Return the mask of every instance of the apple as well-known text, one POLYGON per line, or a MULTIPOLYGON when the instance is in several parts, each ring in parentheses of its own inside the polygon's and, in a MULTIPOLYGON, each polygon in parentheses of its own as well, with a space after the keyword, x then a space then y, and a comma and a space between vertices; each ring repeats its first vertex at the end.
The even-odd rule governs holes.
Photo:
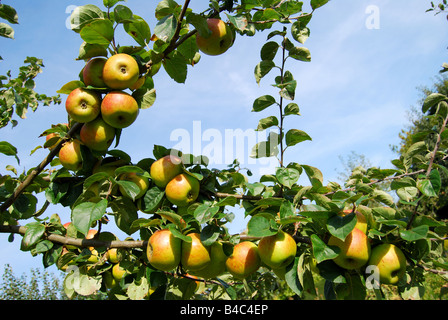
POLYGON ((117 282, 113 276, 111 271, 107 271, 103 273, 103 277, 102 278, 104 282, 105 286, 107 289, 111 289, 116 286, 117 282))
POLYGON ((101 98, 99 94, 92 90, 88 90, 83 88, 76 88, 69 94, 66 100, 66 110, 70 117, 75 121, 80 123, 84 123, 92 121, 97 118, 100 113, 101 107, 101 98))
POLYGON ((202 269, 208 266, 211 260, 209 249, 202 244, 199 233, 191 233, 186 235, 191 237, 192 241, 190 242, 183 241, 182 245, 181 256, 181 261, 182 265, 186 270, 191 271, 197 271, 202 269))
POLYGON ((406 269, 406 258, 402 250, 393 244, 384 243, 377 246, 372 249, 371 256, 368 262, 368 265, 372 265, 378 267, 379 274, 380 278, 380 283, 385 284, 394 285, 398 283, 401 278, 405 275, 406 269))
POLYGON ((168 183, 175 177, 183 172, 182 160, 178 156, 168 155, 163 157, 152 163, 150 170, 150 175, 153 182, 160 188, 165 188, 168 183))
POLYGON ((206 279, 210 279, 215 278, 223 274, 226 270, 226 264, 227 256, 224 252, 222 243, 216 240, 210 247, 210 262, 207 267, 197 271, 192 271, 191 273, 196 276, 206 279))
MULTIPOLYGON (((360 212, 359 211, 355 211, 357 222, 355 226, 355 228, 356 228, 362 231, 367 234, 368 226, 366 217, 360 212)), ((351 214, 354 211, 350 210, 345 210, 341 212, 337 215, 344 216, 351 214)))
POLYGON ((99 117, 94 120, 83 124, 83 125, 80 131, 80 138, 84 145, 86 145, 89 149, 97 151, 107 151, 113 141, 115 137, 115 128, 109 125, 100 117, 99 117))
POLYGON ((119 263, 115 264, 114 264, 112 268, 112 275, 116 282, 120 282, 123 277, 127 274, 126 270, 121 267, 119 263))
MULTIPOLYGON (((145 195, 145 194, 149 187, 149 179, 146 177, 138 173, 134 172, 128 172, 121 174, 118 178, 118 180, 123 181, 129 181, 134 183, 138 186, 140 190, 138 194, 134 197, 134 200, 138 199, 145 195)), ((119 189, 122 194, 126 196, 127 194, 122 186, 120 184, 119 189)))
POLYGON ((140 73, 138 64, 136 60, 131 56, 127 54, 122 53, 120 54, 116 54, 107 59, 103 68, 102 76, 105 83, 109 88, 117 90, 123 90, 128 88, 134 85, 139 78, 140 73))
POLYGON ((351 233, 349 233, 344 241, 339 239, 334 236, 331 236, 328 242, 328 245, 337 247, 341 250, 339 255, 333 260, 336 264, 345 269, 350 270, 358 269, 363 266, 368 262, 371 252, 371 248, 369 240, 366 234, 362 231, 356 228, 354 228, 351 233))
POLYGON ((194 177, 186 173, 183 173, 178 175, 170 181, 167 185, 165 189, 165 194, 168 200, 173 204, 179 207, 184 207, 189 205, 193 203, 197 198, 199 194, 200 188, 200 184, 198 180, 194 177))
POLYGON ((72 140, 65 143, 64 144, 59 151, 59 158, 61 165, 69 170, 76 171, 82 169, 82 163, 81 144, 79 140, 72 140))
POLYGON ((150 264, 155 268, 162 271, 170 271, 177 267, 180 263, 181 255, 182 240, 174 236, 169 229, 163 229, 159 230, 152 234, 148 241, 147 250, 147 257, 150 264))
POLYGON ((270 267, 274 269, 282 268, 287 266, 293 261, 297 251, 297 245, 295 241, 292 236, 287 233, 280 231, 276 234, 271 236, 263 237, 260 241, 258 245, 258 249, 260 257, 263 263, 270 267))
POLYGON ((219 55, 224 53, 233 45, 234 41, 234 35, 230 27, 223 21, 219 19, 215 18, 208 18, 207 23, 208 27, 212 34, 207 37, 197 34, 196 38, 196 42, 199 50, 205 54, 213 56, 219 55))
POLYGON ((121 259, 121 255, 117 248, 110 248, 106 253, 106 257, 109 262, 113 264, 114 264, 118 263, 121 259))
POLYGON ((82 72, 83 81, 86 86, 90 86, 98 88, 106 88, 107 86, 103 79, 103 72, 104 66, 107 60, 106 58, 98 57, 92 59, 88 61, 84 68, 82 72))
POLYGON ((261 265, 261 260, 258 252, 258 248, 256 244, 252 242, 248 241, 243 241, 234 246, 232 255, 226 259, 226 268, 229 273, 234 277, 241 280, 246 278, 250 275, 257 271, 261 265))
POLYGON ((111 126, 120 129, 125 128, 131 125, 136 119, 139 113, 139 107, 137 101, 129 94, 125 92, 121 91, 112 91, 107 94, 102 101, 101 106, 101 113, 103 120, 111 126))

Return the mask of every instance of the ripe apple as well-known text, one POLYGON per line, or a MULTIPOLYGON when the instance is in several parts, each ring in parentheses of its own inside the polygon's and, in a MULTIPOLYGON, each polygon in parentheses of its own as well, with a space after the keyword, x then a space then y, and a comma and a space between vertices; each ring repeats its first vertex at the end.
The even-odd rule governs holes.
POLYGON ((76 171, 82 169, 82 163, 81 144, 79 140, 72 140, 65 143, 62 147, 59 152, 59 159, 63 167, 67 168, 69 170, 76 171))
POLYGON ((405 275, 406 269, 406 258, 401 249, 396 246, 392 244, 385 243, 377 246, 372 249, 371 257, 368 262, 368 265, 373 265, 378 267, 380 279, 380 283, 394 285, 398 283, 401 278, 405 275))
POLYGON ((260 257, 263 263, 272 268, 276 269, 287 266, 293 261, 297 251, 297 245, 295 241, 292 236, 288 234, 283 231, 280 231, 276 234, 271 236, 263 237, 260 241, 258 245, 258 249, 260 257))
MULTIPOLYGON (((121 174, 118 178, 118 180, 125 181, 130 181, 134 183, 139 187, 140 191, 135 197, 134 200, 140 198, 145 194, 149 187, 149 179, 146 177, 142 175, 135 172, 128 172, 121 174)), ((119 190, 123 195, 127 195, 123 187, 119 185, 119 190)))
POLYGON ((356 228, 347 236, 344 242, 338 238, 331 236, 328 242, 328 245, 337 247, 341 250, 339 255, 333 260, 339 266, 348 270, 352 270, 357 269, 363 266, 368 262, 371 252, 371 248, 369 240, 365 233, 360 230, 356 228))
POLYGON ((150 170, 150 174, 153 182, 160 188, 165 188, 169 181, 170 181, 175 177, 183 172, 182 161, 179 157, 170 155, 163 157, 152 163, 150 170))
POLYGON ((163 229, 157 231, 153 233, 148 241, 147 252, 147 257, 150 264, 155 268, 162 271, 170 271, 177 267, 180 263, 181 255, 182 240, 174 236, 169 229, 163 229))
POLYGON ((106 253, 107 260, 111 263, 114 264, 118 263, 121 259, 121 255, 117 248, 110 248, 106 253))
POLYGON ((100 117, 99 117, 94 120, 83 124, 83 125, 80 131, 80 136, 81 140, 89 149, 97 151, 105 151, 109 148, 113 141, 115 137, 115 128, 109 125, 100 117))
POLYGON ((103 120, 111 126, 120 129, 125 128, 131 125, 136 119, 139 113, 139 107, 137 102, 132 96, 125 92, 121 91, 112 91, 107 94, 104 98, 101 104, 101 113, 103 120))
POLYGON ((117 90, 123 90, 133 86, 138 79, 140 73, 138 64, 136 60, 131 56, 127 54, 122 53, 120 54, 116 54, 108 58, 104 66, 102 76, 105 83, 109 88, 117 90))
MULTIPOLYGON (((366 234, 367 234, 368 226, 366 217, 360 212, 359 211, 355 211, 357 222, 355 226, 355 228, 356 228, 362 231, 366 234)), ((345 210, 339 213, 340 216, 344 216, 348 215, 352 213, 352 210, 345 210)))
POLYGON ((208 18, 207 23, 208 27, 212 34, 207 37, 197 34, 196 38, 196 42, 199 50, 208 55, 214 56, 222 54, 228 50, 232 46, 234 42, 234 35, 230 27, 223 21, 219 19, 215 18, 208 18))
POLYGON ((107 59, 102 57, 98 57, 92 59, 88 61, 84 68, 82 73, 83 81, 86 86, 90 86, 98 88, 105 88, 107 87, 103 79, 103 69, 107 59))
POLYGON ((227 256, 224 252, 222 243, 216 240, 210 247, 210 257, 211 261, 206 267, 200 270, 190 272, 194 275, 206 279, 210 279, 215 278, 223 274, 226 270, 226 264, 227 256))
POLYGON ((101 96, 94 91, 81 88, 76 88, 69 94, 66 100, 66 110, 70 117, 75 121, 80 123, 84 123, 92 121, 97 118, 100 113, 101 105, 101 96))
POLYGON ((232 255, 226 259, 226 267, 228 272, 232 274, 234 278, 240 279, 244 279, 258 270, 261 265, 261 260, 258 252, 258 248, 256 244, 252 242, 248 241, 243 241, 234 246, 232 255))
POLYGON ((170 181, 167 185, 165 189, 165 193, 168 200, 173 204, 179 207, 184 207, 189 205, 193 203, 197 198, 199 194, 200 188, 200 184, 198 180, 194 177, 185 173, 183 173, 178 175, 170 181))
POLYGON ((191 271, 198 271, 208 266, 211 260, 209 249, 202 244, 199 233, 191 233, 187 235, 191 237, 193 241, 189 242, 183 241, 182 245, 181 260, 182 265, 186 270, 191 271))
POLYGON ((121 280, 127 273, 127 271, 121 267, 119 263, 115 264, 114 264, 112 268, 112 275, 116 282, 122 281, 121 280))

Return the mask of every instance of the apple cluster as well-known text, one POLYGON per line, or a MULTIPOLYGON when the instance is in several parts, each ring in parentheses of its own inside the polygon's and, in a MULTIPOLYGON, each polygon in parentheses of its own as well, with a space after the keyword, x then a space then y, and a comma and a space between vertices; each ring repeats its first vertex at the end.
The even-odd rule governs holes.
POLYGON ((138 63, 131 55, 120 53, 107 58, 99 57, 93 58, 87 62, 81 73, 84 86, 78 87, 71 91, 66 100, 65 107, 71 123, 75 122, 83 124, 78 136, 64 144, 59 153, 59 160, 64 167, 75 172, 82 168, 82 160, 81 145, 85 146, 94 152, 104 152, 108 150, 117 135, 117 131, 128 127, 136 120, 140 109, 138 103, 131 94, 127 93, 126 89, 134 90, 144 82, 145 78, 140 76, 140 69, 138 63))
MULTIPOLYGON (((368 225, 365 217, 362 213, 355 211, 357 222, 353 230, 347 236, 344 241, 332 235, 328 241, 328 245, 337 247, 340 251, 338 256, 332 260, 338 265, 347 270, 355 270, 365 266, 370 266, 377 267, 380 279, 380 283, 385 284, 396 285, 405 274, 406 268, 406 257, 400 248, 393 244, 387 243, 382 243, 371 248, 371 244, 367 234, 367 229, 368 225)), ((349 210, 341 213, 341 215, 346 215, 353 212, 349 210)))
POLYGON ((241 280, 245 279, 257 271, 262 265, 270 268, 278 275, 283 278, 287 266, 293 261, 297 251, 297 244, 290 234, 280 231, 274 235, 262 238, 257 244, 251 241, 242 241, 233 246, 231 254, 227 255, 223 242, 215 241, 209 247, 203 244, 199 233, 192 232, 187 235, 192 241, 185 241, 175 236, 168 228, 155 231, 149 239, 147 249, 147 257, 149 262, 154 268, 167 272, 175 269, 180 265, 188 274, 206 279, 211 279, 228 272, 236 279, 241 280))

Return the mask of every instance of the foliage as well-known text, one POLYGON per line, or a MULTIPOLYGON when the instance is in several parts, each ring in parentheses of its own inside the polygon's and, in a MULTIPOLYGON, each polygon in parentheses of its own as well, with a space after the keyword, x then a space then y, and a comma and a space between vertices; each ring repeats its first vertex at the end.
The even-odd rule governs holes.
MULTIPOLYGON (((225 19, 237 36, 249 36, 267 29, 267 39, 260 51, 260 60, 254 67, 254 79, 260 86, 269 79, 278 92, 277 96, 266 94, 254 100, 252 112, 272 114, 259 120, 255 130, 268 132, 268 139, 253 146, 251 154, 253 158, 276 157, 279 163, 274 172, 261 176, 258 182, 248 182, 236 159, 224 170, 209 168, 206 156, 188 154, 155 144, 152 157, 136 160, 118 148, 120 130, 114 147, 101 153, 82 146, 82 168, 75 172, 60 167, 57 155, 64 142, 79 137, 80 123, 58 124, 44 131, 41 135, 58 134, 46 159, 35 169, 21 175, 11 166, 12 175, 2 176, 0 183, 0 231, 23 234, 21 249, 42 257, 44 266, 55 265, 66 272, 63 289, 69 298, 105 292, 110 299, 285 299, 290 298, 367 299, 369 276, 365 267, 352 271, 337 266, 332 260, 340 254, 336 247, 326 245, 330 235, 343 240, 356 228, 355 210, 364 215, 368 223, 368 236, 372 246, 386 242, 395 244, 405 253, 408 262, 406 275, 394 289, 405 299, 421 299, 427 271, 434 270, 443 275, 448 267, 443 239, 448 232, 446 223, 426 214, 423 204, 438 197, 442 189, 442 177, 448 173, 448 168, 435 160, 445 157, 447 148, 448 96, 438 93, 430 93, 422 104, 423 114, 432 109, 430 116, 439 126, 432 131, 411 136, 412 144, 392 161, 393 169, 355 168, 343 186, 333 181, 325 185, 323 173, 317 168, 301 163, 284 163, 286 150, 312 141, 312 137, 298 128, 287 127, 301 112, 295 101, 297 81, 287 67, 289 63, 311 62, 311 52, 304 46, 310 34, 309 21, 328 0, 310 0, 308 13, 304 3, 299 1, 209 1, 209 7, 202 12, 192 12, 188 0, 182 6, 173 0, 162 0, 154 11, 157 22, 154 27, 117 0, 104 0, 105 11, 93 4, 76 7, 71 16, 71 28, 83 40, 77 59, 82 60, 121 53, 132 55, 138 61, 144 82, 140 88, 130 90, 143 112, 156 103, 156 74, 163 68, 174 82, 185 83, 191 65, 199 63, 200 52, 195 41, 197 33, 206 34, 206 18, 217 17, 225 19), (175 237, 190 242, 189 232, 198 232, 205 246, 220 241, 225 244, 226 254, 230 255, 232 247, 240 241, 253 241, 285 231, 292 234, 297 243, 297 255, 285 270, 284 278, 263 266, 247 279, 239 280, 227 274, 212 280, 199 279, 187 274, 181 265, 171 272, 157 270, 149 262, 146 253, 146 242, 154 231, 168 227, 175 237), (168 201, 164 190, 153 183, 142 198, 135 199, 139 190, 134 182, 119 180, 120 174, 132 172, 150 179, 150 164, 167 155, 181 156, 184 172, 200 180, 200 195, 189 207, 176 207, 168 201), (106 286, 107 278, 116 263, 108 261, 109 248, 118 248, 121 255, 120 265, 127 274, 113 287, 106 286), (245 234, 230 235, 226 225, 239 207, 249 219, 245 234), (71 225, 66 228, 56 213, 44 218, 45 211, 52 204, 61 204, 71 210, 71 225), (101 227, 112 222, 129 237, 122 241, 101 227), (115 33, 121 27, 129 36, 130 43, 116 44, 115 33), (117 166, 113 173, 93 172, 96 166, 107 164, 117 166), (39 210, 36 195, 44 193, 47 201, 39 210), (424 142, 429 133, 437 137, 434 146, 424 142), (98 231, 93 239, 85 240, 91 227, 98 231), (383 190, 380 183, 390 181, 390 192, 383 190), (299 184, 300 176, 307 178, 309 185, 299 184), (31 218, 32 222, 20 227, 18 222, 31 218), (352 210, 348 216, 339 215, 343 210, 352 210)), ((86 86, 80 77, 67 82, 57 93, 67 94, 80 87, 106 94, 107 89, 86 86)), ((18 156, 13 146, 4 142, 0 151, 5 155, 18 156)), ((383 286, 374 290, 375 298, 382 298, 387 287, 383 286)))

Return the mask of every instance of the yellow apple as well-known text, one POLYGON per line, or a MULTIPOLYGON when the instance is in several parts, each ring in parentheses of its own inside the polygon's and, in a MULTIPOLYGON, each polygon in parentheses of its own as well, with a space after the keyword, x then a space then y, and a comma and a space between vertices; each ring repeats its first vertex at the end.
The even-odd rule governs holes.
MULTIPOLYGON (((367 220, 365 216, 360 212, 359 211, 355 211, 357 222, 355 226, 355 228, 356 228, 362 231, 366 234, 367 234, 368 226, 367 220)), ((352 213, 354 211, 350 210, 345 210, 341 212, 337 215, 343 216, 346 216, 352 213)))
MULTIPOLYGON (((134 200, 140 198, 145 195, 145 194, 149 187, 149 179, 146 177, 138 173, 134 172, 128 172, 121 174, 118 178, 118 180, 123 181, 129 181, 134 183, 138 186, 140 190, 138 194, 134 197, 134 200)), ((120 192, 124 195, 127 196, 127 194, 122 186, 120 184, 119 188, 120 192)))
POLYGON ((257 245, 255 243, 248 241, 243 241, 234 246, 232 255, 226 259, 226 269, 231 275, 237 279, 244 279, 251 275, 259 269, 261 265, 261 260, 259 256, 257 245))
POLYGON ((263 263, 272 268, 275 269, 288 266, 294 259, 297 251, 297 245, 295 241, 292 236, 287 233, 280 231, 276 234, 271 236, 263 237, 260 241, 258 245, 258 249, 260 257, 263 263))
POLYGON ((103 80, 107 86, 112 89, 119 90, 123 90, 133 86, 138 79, 140 73, 138 64, 136 60, 131 56, 127 54, 122 53, 120 54, 116 54, 107 59, 103 68, 103 80))
POLYGON ((121 267, 119 263, 115 264, 114 264, 112 268, 112 275, 116 282, 120 282, 122 278, 126 276, 127 272, 126 270, 121 267))
POLYGON ((69 170, 76 171, 80 170, 82 167, 82 161, 81 144, 79 140, 72 140, 65 143, 64 144, 59 151, 59 158, 61 165, 69 170))
POLYGON ((92 90, 88 90, 83 88, 76 88, 69 94, 66 100, 66 110, 70 117, 76 122, 83 123, 92 121, 97 118, 100 113, 101 103, 101 98, 99 94, 92 90))
POLYGON ((183 173, 178 175, 169 182, 166 186, 165 190, 166 198, 173 204, 179 207, 183 207, 188 206, 196 201, 199 194, 200 188, 200 184, 198 180, 194 177, 185 173, 183 173))
POLYGON ((401 249, 396 246, 392 244, 385 243, 372 248, 371 256, 368 262, 368 265, 372 265, 378 267, 379 274, 380 278, 380 283, 385 284, 394 285, 398 283, 401 278, 405 275, 406 269, 406 258, 401 249))
POLYGON ((345 269, 350 270, 358 269, 365 265, 368 261, 371 253, 371 248, 369 240, 365 233, 360 230, 356 228, 349 234, 348 234, 344 241, 339 239, 334 236, 331 236, 328 242, 328 245, 333 246, 340 248, 340 254, 334 259, 333 259, 336 264, 345 269))
POLYGON ((180 263, 181 255, 182 240, 174 236, 169 229, 163 229, 157 231, 151 235, 148 242, 147 249, 147 257, 150 264, 155 268, 162 271, 170 271, 177 267, 180 263))
POLYGON ((152 163, 150 170, 150 174, 151 178, 155 185, 161 188, 165 188, 168 183, 175 177, 183 172, 182 160, 176 156, 170 155, 163 157, 152 163))
POLYGON ((121 258, 121 254, 118 250, 117 248, 110 248, 106 253, 107 259, 110 263, 115 264, 120 262, 121 258))
POLYGON ((224 252, 222 243, 216 240, 210 247, 210 262, 207 267, 197 271, 191 272, 192 274, 205 279, 210 279, 215 278, 223 274, 226 270, 226 264, 227 256, 224 252))
POLYGON ((202 269, 206 267, 210 264, 211 260, 209 249, 202 244, 199 233, 191 233, 186 235, 191 237, 192 241, 190 242, 183 241, 182 245, 181 256, 181 261, 182 265, 186 270, 191 271, 197 271, 202 269))
POLYGON ((113 141, 115 137, 115 128, 109 125, 100 117, 99 117, 94 120, 86 123, 85 122, 80 131, 80 136, 81 140, 89 149, 97 151, 107 151, 113 141))

